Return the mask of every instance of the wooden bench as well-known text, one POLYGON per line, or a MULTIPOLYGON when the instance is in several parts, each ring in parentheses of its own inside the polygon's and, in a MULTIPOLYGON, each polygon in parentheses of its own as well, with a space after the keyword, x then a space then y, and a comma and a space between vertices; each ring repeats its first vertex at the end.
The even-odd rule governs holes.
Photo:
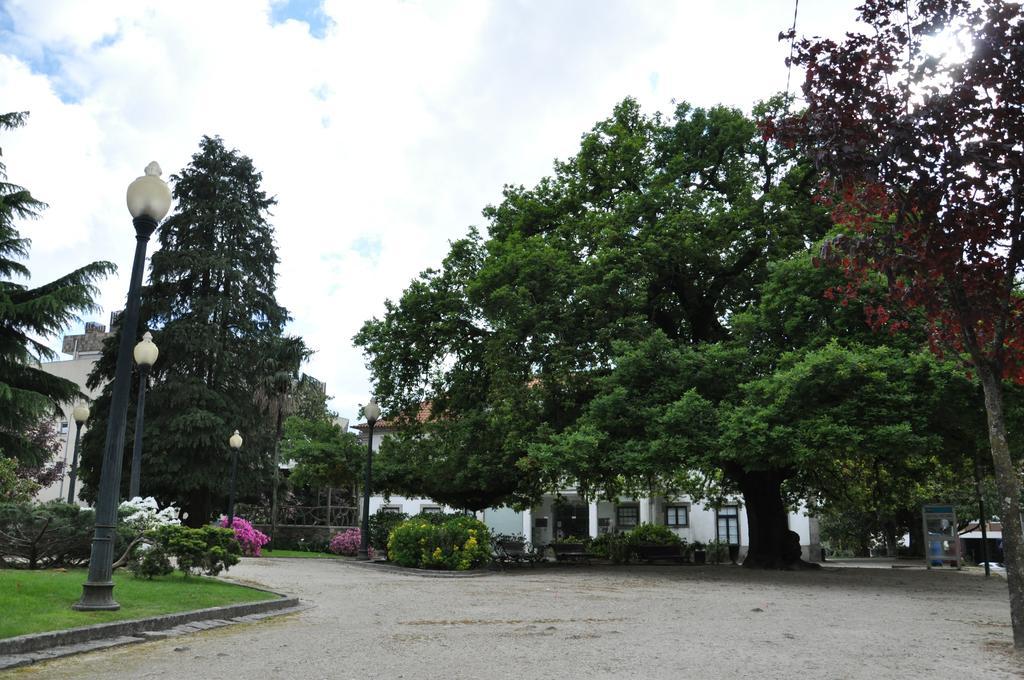
POLYGON ((634 548, 639 558, 648 562, 659 560, 675 561, 681 563, 686 559, 681 545, 659 545, 649 544, 647 545, 638 545, 634 548))
POLYGON ((557 562, 566 562, 585 563, 589 564, 590 559, 596 555, 587 552, 585 545, 581 543, 552 543, 548 545, 552 550, 557 562))
POLYGON ((529 563, 531 567, 542 557, 524 541, 512 540, 499 540, 494 545, 495 560, 499 565, 504 566, 529 563))

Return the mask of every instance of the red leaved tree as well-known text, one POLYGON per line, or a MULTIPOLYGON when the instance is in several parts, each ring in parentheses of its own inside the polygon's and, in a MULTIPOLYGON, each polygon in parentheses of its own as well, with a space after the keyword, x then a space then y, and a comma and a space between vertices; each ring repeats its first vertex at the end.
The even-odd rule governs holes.
POLYGON ((867 278, 881 274, 888 283, 888 305, 867 309, 869 321, 878 326, 925 325, 935 351, 964 357, 983 386, 996 480, 1002 502, 1001 514, 1015 648, 1024 651, 1024 559, 1020 507, 1021 476, 1011 457, 1005 429, 1002 380, 1024 381, 1024 299, 1020 286, 1024 265, 1024 15, 1021 3, 996 0, 867 0, 857 11, 866 31, 848 33, 841 42, 817 38, 797 41, 792 64, 807 69, 803 89, 806 111, 770 126, 764 132, 805 148, 823 172, 825 194, 832 203, 833 217, 841 232, 823 250, 823 257, 843 267, 850 282, 848 294, 867 278))

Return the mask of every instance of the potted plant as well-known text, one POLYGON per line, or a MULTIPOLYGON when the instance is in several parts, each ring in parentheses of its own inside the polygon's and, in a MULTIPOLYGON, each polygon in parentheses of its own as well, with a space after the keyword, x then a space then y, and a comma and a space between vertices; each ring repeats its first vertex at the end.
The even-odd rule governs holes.
POLYGON ((707 555, 706 547, 705 543, 698 541, 694 541, 692 545, 692 552, 693 562, 696 564, 705 564, 707 555))
POLYGON ((706 549, 708 561, 713 564, 719 564, 730 560, 729 544, 720 540, 715 540, 708 543, 706 549))

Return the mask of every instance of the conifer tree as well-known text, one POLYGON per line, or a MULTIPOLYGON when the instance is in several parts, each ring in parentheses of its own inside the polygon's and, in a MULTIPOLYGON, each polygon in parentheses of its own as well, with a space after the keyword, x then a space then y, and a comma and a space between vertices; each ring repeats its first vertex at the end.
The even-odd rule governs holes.
MULTIPOLYGON (((0 457, 16 458, 24 465, 35 466, 46 462, 51 454, 33 433, 41 420, 79 396, 79 391, 74 382, 44 372, 39 366, 40 360, 56 358, 56 354, 38 339, 60 334, 80 313, 94 311, 95 282, 115 270, 114 264, 102 261, 91 263, 51 282, 34 288, 11 279, 29 277, 30 271, 17 260, 28 257, 30 241, 21 237, 15 226, 15 221, 37 217, 46 206, 23 187, 7 182, 6 166, 0 161, 0 457)), ((10 130, 24 125, 28 114, 24 112, 0 114, 0 130, 10 130)))
MULTIPOLYGON (((172 178, 176 209, 159 230, 160 249, 154 252, 149 285, 143 288, 142 325, 152 331, 161 356, 152 369, 145 413, 141 491, 164 502, 176 502, 189 513, 189 523, 204 524, 215 511, 223 511, 228 490, 229 451, 228 437, 237 428, 245 440, 239 459, 238 492, 240 499, 270 490, 275 423, 256 401, 266 377, 260 374, 264 360, 280 341, 288 313, 275 299, 277 256, 268 211, 275 202, 261 187, 261 176, 249 158, 225 146, 220 137, 204 137, 189 166, 172 178)), ((83 447, 84 480, 92 493, 99 477, 102 437, 86 436, 83 447)), ((89 380, 96 387, 113 376, 115 341, 111 341, 89 380)), ((96 403, 97 416, 102 418, 109 405, 109 389, 96 403)))

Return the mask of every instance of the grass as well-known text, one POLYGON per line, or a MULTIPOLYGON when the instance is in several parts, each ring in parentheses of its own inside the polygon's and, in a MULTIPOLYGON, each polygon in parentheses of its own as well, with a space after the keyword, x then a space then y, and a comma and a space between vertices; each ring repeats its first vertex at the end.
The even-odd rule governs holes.
POLYGON ((150 580, 140 579, 119 571, 113 577, 115 585, 114 598, 122 605, 118 611, 81 612, 71 609, 71 605, 79 600, 87 573, 85 569, 63 570, 26 570, 0 569, 0 638, 83 626, 113 621, 139 618, 237 603, 274 599, 274 594, 203 577, 185 577, 179 573, 150 580))
POLYGON ((290 550, 263 550, 259 556, 273 558, 338 558, 341 556, 330 553, 290 550))

